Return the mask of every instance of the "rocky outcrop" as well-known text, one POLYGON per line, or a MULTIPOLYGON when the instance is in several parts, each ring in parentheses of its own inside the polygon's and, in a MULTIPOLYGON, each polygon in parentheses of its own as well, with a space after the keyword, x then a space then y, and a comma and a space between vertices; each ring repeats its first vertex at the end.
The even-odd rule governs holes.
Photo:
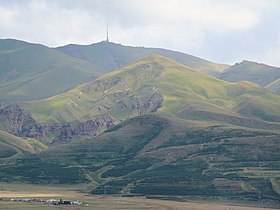
POLYGON ((12 104, 0 109, 0 129, 8 132, 16 136, 29 137, 35 138, 43 141, 52 142, 64 142, 76 136, 95 136, 99 134, 105 130, 110 128, 116 124, 115 120, 109 115, 99 116, 88 120, 84 122, 78 122, 80 123, 73 122, 65 124, 55 123, 38 123, 27 113, 17 105, 12 104))
POLYGON ((24 136, 28 134, 36 124, 35 120, 32 118, 30 114, 24 112, 18 105, 14 104, 10 104, 0 109, 0 129, 8 132, 14 135, 20 136, 24 136))
POLYGON ((99 134, 105 130, 109 129, 115 125, 116 123, 115 119, 108 115, 104 115, 106 116, 102 116, 91 119, 85 122, 81 122, 77 124, 73 123, 69 123, 65 125, 64 124, 60 130, 60 135, 55 138, 53 142, 54 143, 59 142, 63 142, 68 140, 75 136, 95 136, 99 134))
POLYGON ((163 96, 158 92, 156 92, 152 94, 147 96, 144 98, 139 95, 138 97, 137 95, 129 99, 129 101, 125 100, 119 101, 117 105, 122 109, 127 109, 131 112, 129 113, 135 113, 134 115, 136 116, 141 115, 147 113, 155 112, 162 106, 163 100, 163 96))
MULTIPOLYGON (((163 101, 163 97, 159 92, 156 87, 148 87, 148 88, 139 93, 127 98, 129 90, 115 92, 108 94, 108 97, 120 98, 113 107, 102 103, 98 108, 100 115, 79 122, 59 123, 39 123, 34 120, 31 115, 25 112, 20 106, 13 104, 6 106, 0 110, 0 129, 1 129, 15 135, 25 137, 31 137, 49 143, 65 142, 76 136, 95 136, 117 124, 116 121, 112 116, 119 112, 127 112, 129 117, 132 117, 142 115, 147 113, 156 112, 162 105, 163 101)), ((96 88, 101 89, 107 89, 108 83, 100 82, 96 88)), ((118 83, 122 81, 116 80, 111 83, 118 83)))

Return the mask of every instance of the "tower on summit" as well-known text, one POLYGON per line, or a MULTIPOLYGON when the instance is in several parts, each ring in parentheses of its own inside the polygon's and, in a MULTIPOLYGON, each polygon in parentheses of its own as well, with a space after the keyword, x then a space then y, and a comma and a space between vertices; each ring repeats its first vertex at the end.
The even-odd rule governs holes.
POLYGON ((109 42, 109 33, 108 24, 107 26, 107 31, 106 42, 109 42))

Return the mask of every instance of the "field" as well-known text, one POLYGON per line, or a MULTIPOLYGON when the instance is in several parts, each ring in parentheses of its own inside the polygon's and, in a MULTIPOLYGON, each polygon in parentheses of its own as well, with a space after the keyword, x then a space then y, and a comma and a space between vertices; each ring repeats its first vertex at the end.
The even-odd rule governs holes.
POLYGON ((153 210, 157 209, 164 210, 181 210, 185 209, 190 210, 223 210, 227 209, 242 210, 256 210, 261 209, 253 206, 260 206, 259 203, 235 203, 232 201, 228 204, 224 201, 215 202, 211 201, 177 201, 153 199, 149 199, 142 197, 131 197, 109 196, 90 196, 80 191, 84 186, 81 185, 73 187, 65 186, 59 187, 45 186, 21 184, 0 184, 0 208, 1 210, 16 209, 26 210, 29 209, 47 210, 66 209, 71 210, 96 209, 148 209, 153 210), (42 203, 20 202, 5 201, 1 199, 7 199, 10 198, 40 198, 44 199, 53 198, 60 198, 72 200, 79 200, 84 202, 88 205, 81 206, 67 205, 53 206, 42 203))

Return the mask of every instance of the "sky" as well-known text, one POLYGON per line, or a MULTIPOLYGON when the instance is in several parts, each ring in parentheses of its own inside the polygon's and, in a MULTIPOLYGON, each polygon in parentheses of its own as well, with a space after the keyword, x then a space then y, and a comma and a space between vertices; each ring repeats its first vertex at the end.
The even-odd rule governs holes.
POLYGON ((131 46, 157 47, 179 51, 220 63, 234 64, 243 60, 250 60, 264 63, 280 67, 280 0, 0 0, 0 39, 13 38, 35 43, 40 43, 50 47, 62 46, 70 43, 81 44, 90 44, 99 42, 106 39, 106 28, 109 27, 109 39, 113 42, 131 46))

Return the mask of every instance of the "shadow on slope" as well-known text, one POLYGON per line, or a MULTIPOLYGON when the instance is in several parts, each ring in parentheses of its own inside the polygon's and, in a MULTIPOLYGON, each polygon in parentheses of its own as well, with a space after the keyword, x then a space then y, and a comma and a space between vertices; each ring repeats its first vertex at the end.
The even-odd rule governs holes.
POLYGON ((144 115, 123 122, 97 137, 78 141, 74 141, 68 144, 54 146, 39 154, 20 159, 14 164, 9 163, 1 168, 1 179, 13 181, 17 176, 16 180, 26 181, 34 183, 88 183, 88 190, 95 194, 138 194, 175 196, 179 195, 186 196, 220 196, 230 198, 258 199, 260 195, 264 199, 279 201, 279 182, 280 160, 277 152, 280 148, 279 133, 270 131, 260 131, 239 127, 161 117, 154 115, 144 115), (22 176, 18 178, 19 171, 22 176))

